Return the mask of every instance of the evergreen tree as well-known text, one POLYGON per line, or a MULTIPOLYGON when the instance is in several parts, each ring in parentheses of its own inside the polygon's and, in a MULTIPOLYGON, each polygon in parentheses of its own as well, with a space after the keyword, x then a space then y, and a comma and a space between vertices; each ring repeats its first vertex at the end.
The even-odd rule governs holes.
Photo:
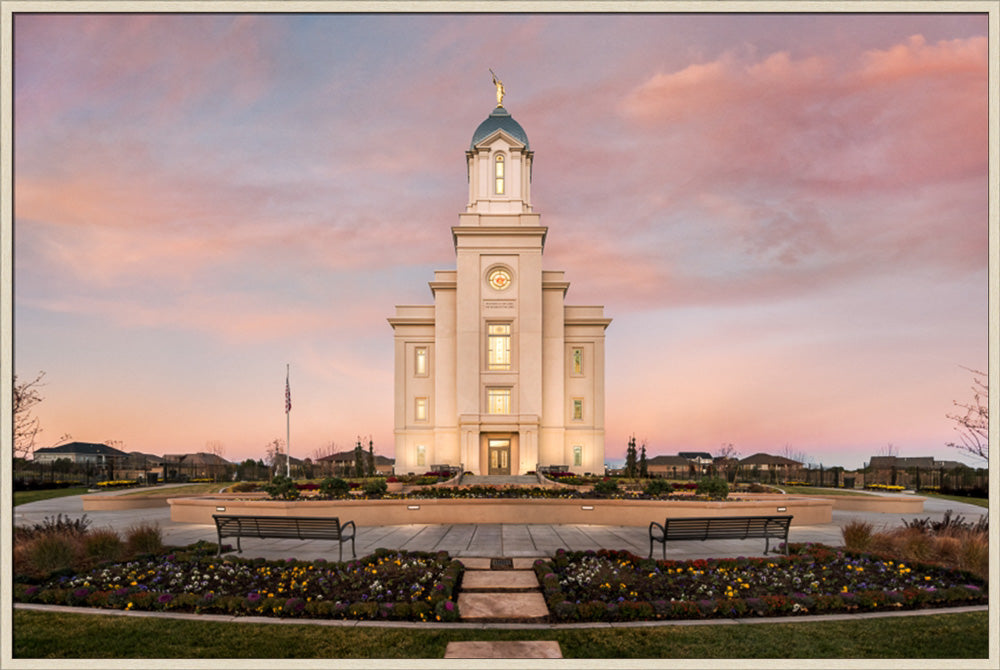
POLYGON ((373 441, 370 437, 368 447, 369 447, 366 461, 367 475, 368 477, 374 476, 376 471, 375 464, 375 457, 373 451, 373 441))
POLYGON ((648 468, 646 452, 646 446, 644 441, 641 446, 641 449, 639 461, 639 478, 648 478, 648 468))
POLYGON ((626 455, 625 475, 630 478, 635 478, 637 474, 637 454, 636 449, 635 438, 633 435, 629 440, 626 455))
POLYGON ((364 455, 360 439, 359 437, 354 452, 354 476, 359 478, 364 476, 365 472, 364 463, 364 455))

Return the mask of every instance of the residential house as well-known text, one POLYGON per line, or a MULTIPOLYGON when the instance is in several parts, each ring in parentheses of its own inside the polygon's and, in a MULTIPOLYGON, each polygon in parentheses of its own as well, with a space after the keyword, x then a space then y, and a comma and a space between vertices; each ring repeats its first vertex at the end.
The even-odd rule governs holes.
POLYGON ((647 460, 647 472, 651 476, 667 477, 671 479, 685 479, 694 477, 700 466, 690 459, 679 455, 662 455, 656 456, 647 460))
MULTIPOLYGON (((325 474, 340 476, 354 476, 354 471, 356 450, 339 452, 319 458, 315 462, 325 474)), ((375 473, 381 476, 393 475, 395 460, 378 454, 374 454, 375 466, 375 473)), ((367 459, 369 451, 362 450, 363 457, 367 459)))
POLYGON ((55 447, 41 448, 34 450, 33 459, 39 463, 47 463, 62 459, 68 459, 75 464, 90 464, 103 467, 110 463, 115 464, 120 462, 129 457, 127 453, 102 443, 71 442, 55 447))
POLYGON ((792 477, 792 472, 802 467, 803 463, 785 457, 762 453, 757 453, 738 461, 738 466, 745 476, 751 476, 763 474, 769 475, 773 481, 775 473, 786 479, 792 477))
POLYGON ((688 459, 695 467, 693 474, 697 476, 702 476, 713 464, 714 460, 711 454, 707 452, 683 451, 685 452, 678 452, 678 456, 688 459))
POLYGON ((163 459, 163 467, 165 474, 167 480, 203 478, 226 479, 235 465, 216 454, 201 452, 185 454, 164 454, 163 459))

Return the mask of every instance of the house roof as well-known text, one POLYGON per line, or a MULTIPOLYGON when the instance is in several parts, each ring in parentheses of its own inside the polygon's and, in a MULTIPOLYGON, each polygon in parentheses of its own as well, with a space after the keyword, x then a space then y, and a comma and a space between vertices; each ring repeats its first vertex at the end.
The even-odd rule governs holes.
POLYGON ((781 466, 790 466, 801 465, 801 462, 797 461, 781 456, 777 456, 764 453, 756 453, 739 461, 741 465, 758 465, 781 466))
POLYGON ((692 465, 691 461, 687 458, 679 455, 660 455, 647 460, 647 465, 664 466, 670 466, 687 467, 692 465))
POLYGON ((953 461, 938 461, 931 457, 909 457, 887 456, 872 456, 869 463, 869 466, 876 469, 893 467, 902 468, 918 467, 925 468, 938 468, 942 467, 949 469, 963 466, 963 464, 953 461))
MULTIPOLYGON (((355 450, 339 452, 318 458, 315 462, 353 462, 355 458, 355 450)), ((375 453, 375 462, 379 465, 387 465, 394 464, 394 460, 375 453)), ((369 452, 362 450, 365 455, 369 452)))
POLYGON ((684 452, 678 452, 678 456, 682 457, 686 459, 707 459, 712 460, 713 458, 711 454, 707 452, 686 451, 684 452))
POLYGON ((125 452, 101 443, 72 442, 58 446, 36 449, 34 454, 88 454, 95 455, 128 456, 125 452))
POLYGON ((203 452, 195 452, 197 453, 177 454, 165 454, 163 458, 163 462, 176 463, 182 463, 186 465, 226 465, 230 463, 220 456, 211 453, 203 452))

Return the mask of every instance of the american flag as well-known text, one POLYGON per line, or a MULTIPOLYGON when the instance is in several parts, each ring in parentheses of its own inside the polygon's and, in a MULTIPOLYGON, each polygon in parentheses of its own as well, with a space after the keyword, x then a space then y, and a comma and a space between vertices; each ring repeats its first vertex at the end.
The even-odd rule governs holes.
POLYGON ((291 399, 289 381, 288 377, 286 372, 286 378, 285 401, 285 408, 286 414, 290 412, 291 408, 291 399))

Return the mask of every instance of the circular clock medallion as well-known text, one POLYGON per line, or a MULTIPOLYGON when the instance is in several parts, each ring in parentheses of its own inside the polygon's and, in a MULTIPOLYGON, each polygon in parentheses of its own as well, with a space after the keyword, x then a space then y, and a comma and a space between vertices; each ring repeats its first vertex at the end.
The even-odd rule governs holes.
POLYGON ((511 276, 509 271, 503 268, 496 268, 489 273, 488 278, 489 283, 495 290, 504 290, 511 284, 511 276))

